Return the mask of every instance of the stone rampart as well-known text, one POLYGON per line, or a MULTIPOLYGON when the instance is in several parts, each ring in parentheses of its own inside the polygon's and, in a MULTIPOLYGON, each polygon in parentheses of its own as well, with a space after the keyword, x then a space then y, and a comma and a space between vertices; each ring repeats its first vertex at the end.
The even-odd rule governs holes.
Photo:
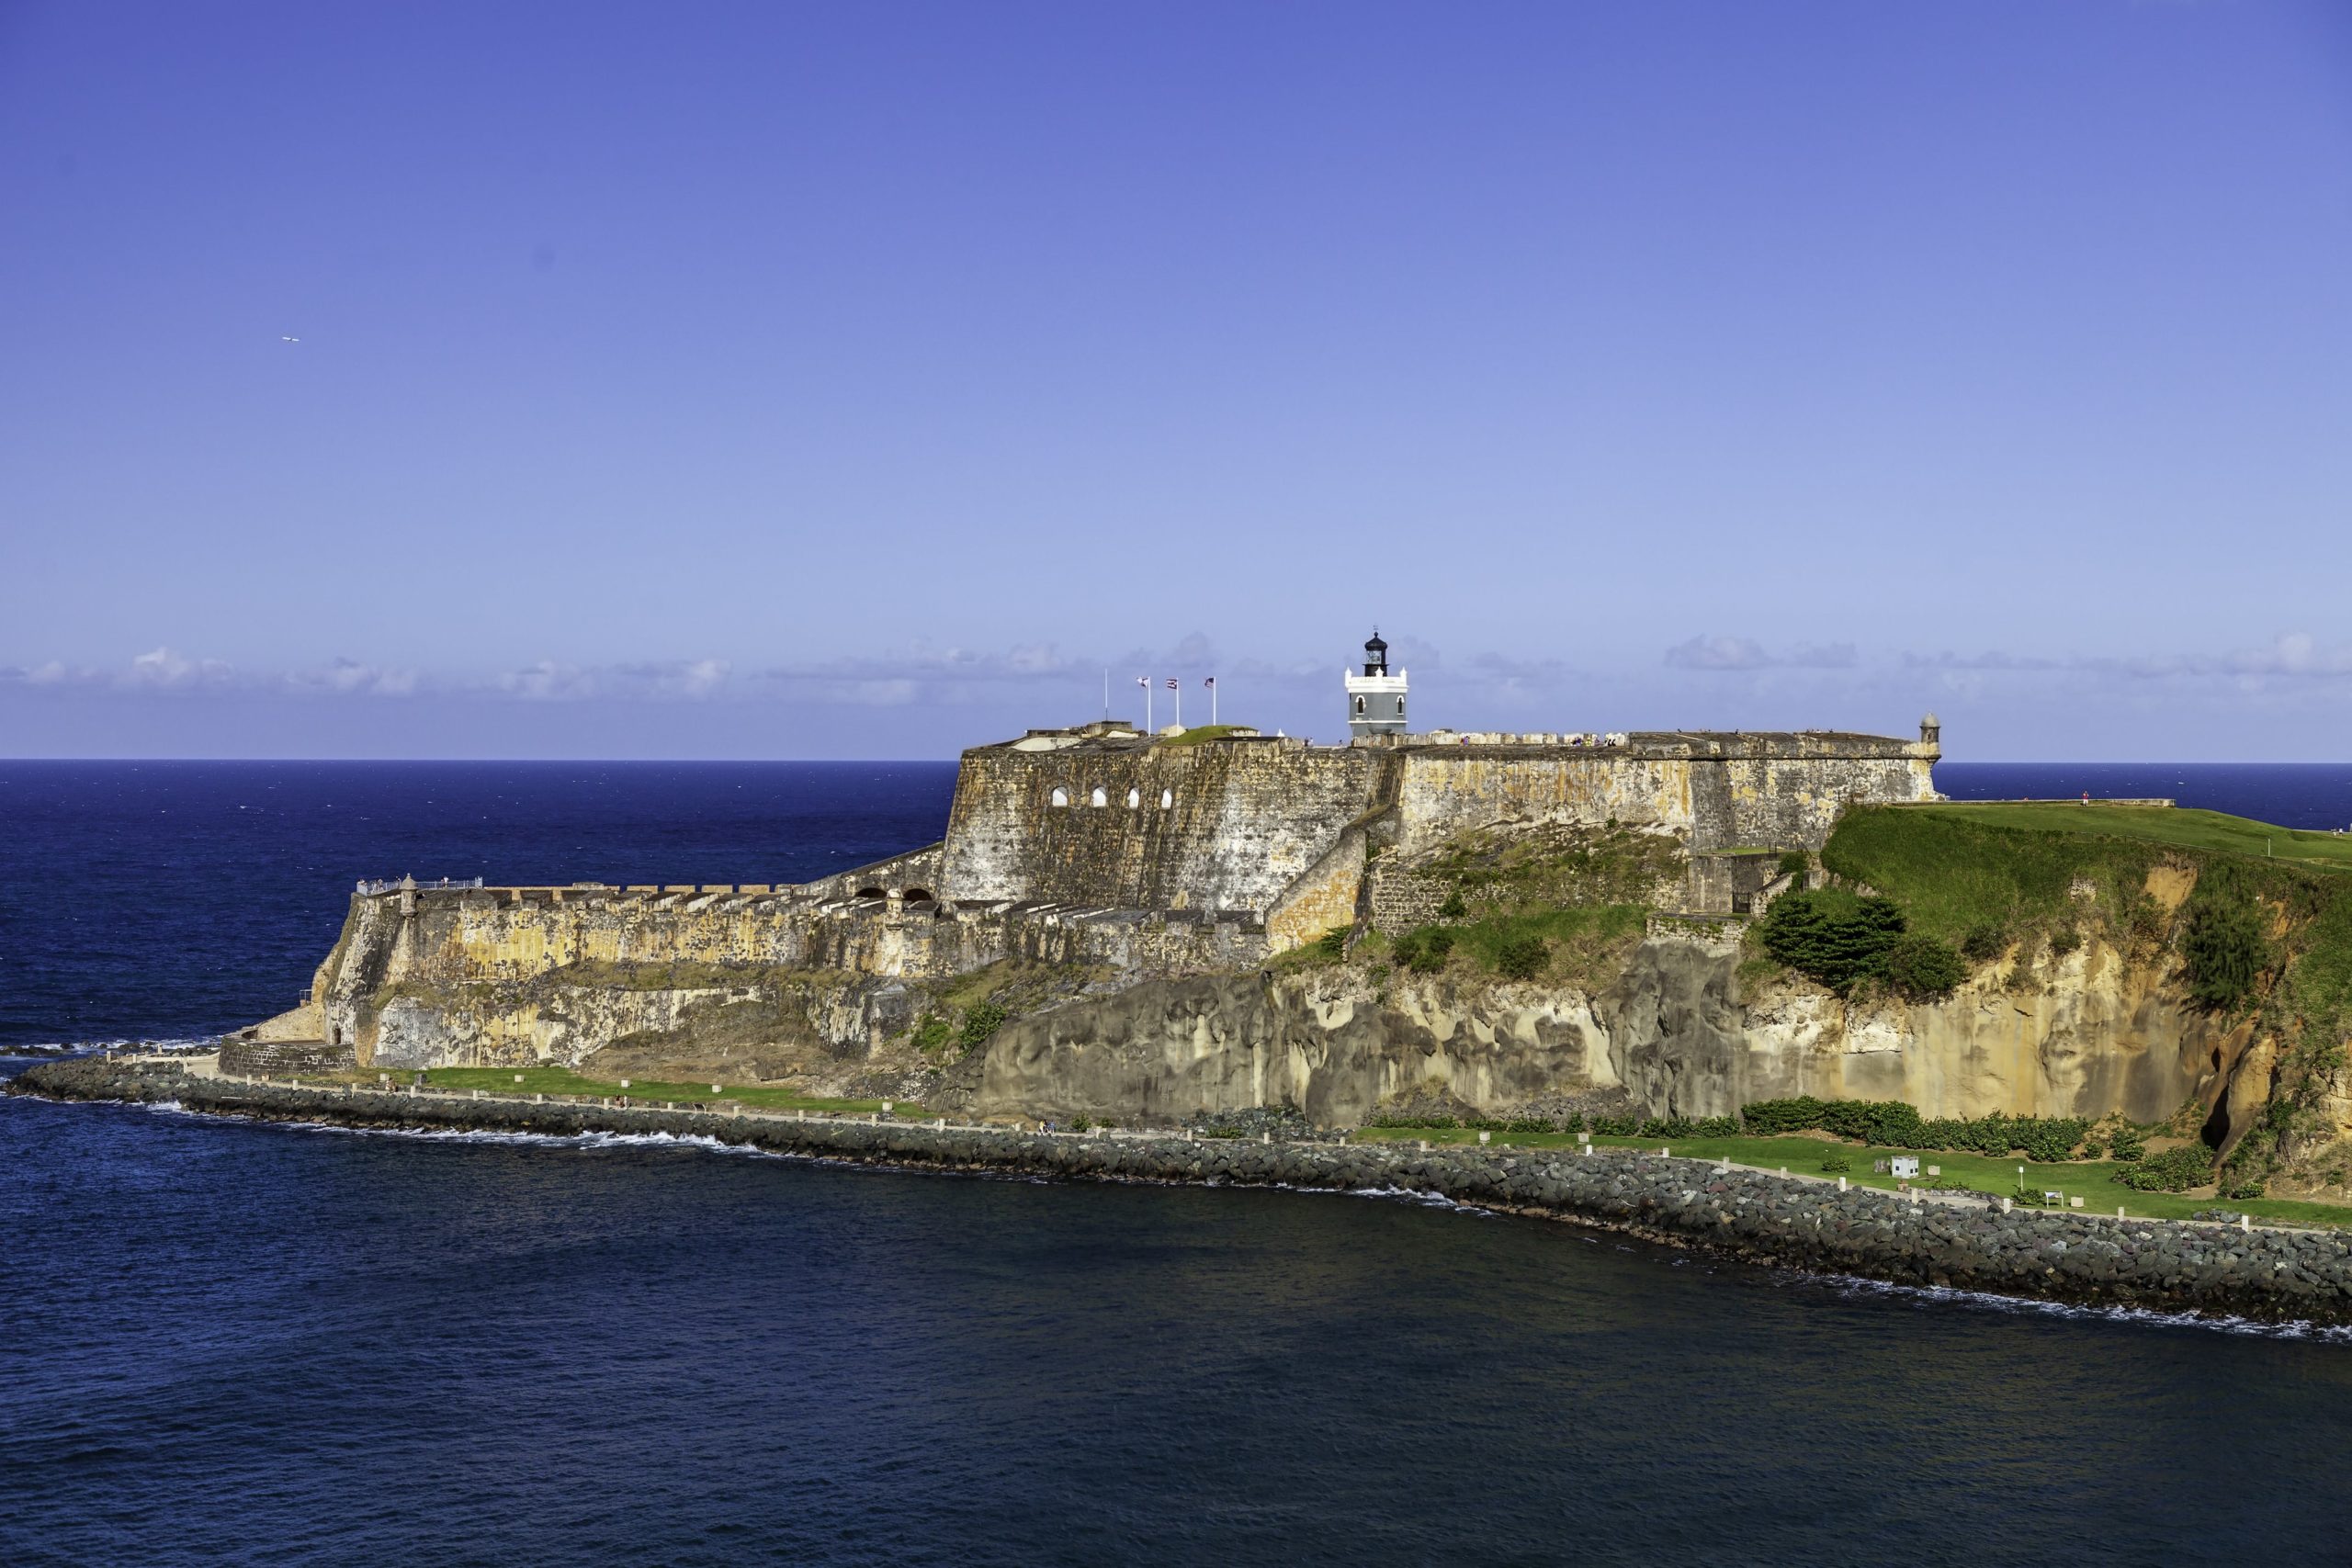
POLYGON ((977 749, 965 753, 946 838, 941 891, 949 900, 1043 900, 1122 908, 1232 909, 1261 916, 1330 852, 1348 827, 1377 803, 1390 759, 1368 748, 1309 748, 1297 740, 1246 739, 1188 745, 1094 739, 1057 749, 1021 750, 1018 743, 977 749))
MULTIPOLYGON (((1277 947, 1310 938, 1368 892, 1375 921, 1410 919, 1419 893, 1374 871, 1366 882, 1363 856, 1333 855, 1343 835, 1360 826, 1410 862, 1468 831, 1504 826, 1635 826, 1675 834, 1694 852, 1819 847, 1848 804, 1930 799, 1937 743, 1833 733, 1642 734, 1555 742, 1552 737, 1384 737, 1338 749, 1260 738, 1183 744, 1075 732, 1046 732, 965 753, 935 889, 949 900, 1042 900, 1117 907, 1248 910, 1267 919, 1277 947)), ((1727 908, 1747 891, 1726 883, 1705 895, 1727 908)))

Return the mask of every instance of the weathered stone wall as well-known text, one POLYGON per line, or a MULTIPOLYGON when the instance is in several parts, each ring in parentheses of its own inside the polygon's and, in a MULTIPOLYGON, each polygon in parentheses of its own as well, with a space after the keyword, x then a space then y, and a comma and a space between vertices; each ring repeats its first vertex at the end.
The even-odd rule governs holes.
POLYGON ((1375 861, 1369 871, 1369 920, 1372 928, 1391 936, 1437 920, 1441 906, 1457 890, 1454 881, 1405 866, 1392 856, 1375 861))
POLYGON ((1683 835, 1693 852, 1742 848, 1819 849, 1848 803, 1930 800, 1936 747, 1871 737, 1797 735, 1634 736, 1623 746, 1585 750, 1516 747, 1426 746, 1406 750, 1398 797, 1403 849, 1410 855, 1432 850, 1461 832, 1504 823, 1655 826, 1683 835))
POLYGON ((1311 749, 1296 741, 1252 740, 1183 746, 1110 741, 1031 751, 991 746, 965 753, 946 840, 942 894, 954 900, 1022 899, 1139 908, 1210 908, 1268 912, 1298 879, 1325 858, 1346 829, 1375 803, 1390 758, 1362 748, 1311 749))
MULTIPOLYGON (((1867 736, 1804 735, 1646 735, 1608 746, 1389 743, 1317 749, 1297 741, 1254 739, 1173 747, 1143 739, 1046 735, 966 752, 937 876, 945 898, 1042 900, 1112 907, 1247 909, 1267 916, 1289 896, 1301 912, 1276 923, 1277 947, 1306 929, 1310 897, 1320 917, 1349 898, 1346 868, 1329 857, 1350 827, 1383 820, 1388 842, 1408 862, 1467 831, 1507 824, 1600 827, 1611 822, 1676 833, 1694 850, 1819 848, 1848 802, 1928 798, 1935 747, 1867 736), (1292 890, 1313 872, 1312 894, 1292 890)), ((1418 896, 1375 874, 1370 886, 1374 919, 1408 919, 1418 896)))

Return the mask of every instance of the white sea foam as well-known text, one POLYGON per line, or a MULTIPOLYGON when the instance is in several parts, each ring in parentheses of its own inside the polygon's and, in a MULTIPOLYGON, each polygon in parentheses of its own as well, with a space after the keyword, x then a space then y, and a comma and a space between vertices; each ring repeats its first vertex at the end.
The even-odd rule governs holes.
POLYGON ((2318 1325, 2305 1320, 2272 1323, 2230 1314, 2212 1314, 2117 1304, 2075 1303, 1944 1286, 1906 1285, 1843 1275, 1814 1275, 1792 1270, 1784 1271, 1792 1281, 1826 1286, 1849 1296, 1884 1296, 2008 1314, 2165 1328, 2188 1328, 2250 1337, 2352 1345, 2352 1325, 2318 1325))

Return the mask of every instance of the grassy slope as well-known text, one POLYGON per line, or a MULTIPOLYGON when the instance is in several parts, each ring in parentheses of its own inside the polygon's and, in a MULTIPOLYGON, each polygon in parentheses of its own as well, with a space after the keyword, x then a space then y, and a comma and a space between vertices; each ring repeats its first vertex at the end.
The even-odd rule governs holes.
POLYGON ((1994 802, 1900 807, 1901 814, 2033 831, 2135 840, 2161 845, 2295 862, 2331 869, 2352 870, 2352 835, 2286 829, 2251 819, 2199 809, 2037 804, 2005 804, 1994 802))
POLYGON ((1988 805, 1856 807, 1845 815, 1822 852, 1824 865, 1843 878, 1872 886, 1902 905, 1912 928, 1954 942, 1980 923, 2017 929, 2075 924, 2085 912, 2071 890, 2080 881, 2098 889, 2091 912, 2109 922, 2142 921, 2142 935, 2160 937, 2160 912, 2151 908, 2144 889, 2150 870, 2167 863, 2200 867, 2222 861, 2262 896, 2309 919, 2352 893, 2352 881, 2339 880, 2338 872, 2352 870, 2352 837, 2297 832, 2218 813, 2147 808, 1988 805), (2264 855, 2266 839, 2278 853, 2264 855))

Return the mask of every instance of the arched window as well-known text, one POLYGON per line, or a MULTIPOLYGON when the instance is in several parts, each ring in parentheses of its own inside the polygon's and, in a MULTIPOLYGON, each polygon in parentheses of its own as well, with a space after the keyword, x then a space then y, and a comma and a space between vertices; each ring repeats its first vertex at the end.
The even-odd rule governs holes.
POLYGON ((1405 712, 1405 700, 1401 696, 1396 699, 1396 713, 1401 718, 1405 712))
POLYGON ((1173 800, 1172 790, 1164 789, 1161 794, 1159 803, 1161 809, 1167 809, 1172 807, 1173 800))
POLYGON ((1104 807, 1107 804, 1107 795, 1104 789, 1098 786, 1092 790, 1091 796, 1091 805, 1094 807, 1104 807))
POLYGON ((1126 795, 1126 807, 1131 809, 1137 808, 1140 805, 1141 797, 1139 789, 1131 787, 1126 795))
POLYGON ((1358 716, 1363 716, 1366 710, 1365 699, 1362 696, 1357 696, 1354 704, 1355 711, 1358 716))
POLYGON ((1066 807, 1069 804, 1069 795, 1065 788, 1057 786, 1051 791, 1048 803, 1054 807, 1066 807))

